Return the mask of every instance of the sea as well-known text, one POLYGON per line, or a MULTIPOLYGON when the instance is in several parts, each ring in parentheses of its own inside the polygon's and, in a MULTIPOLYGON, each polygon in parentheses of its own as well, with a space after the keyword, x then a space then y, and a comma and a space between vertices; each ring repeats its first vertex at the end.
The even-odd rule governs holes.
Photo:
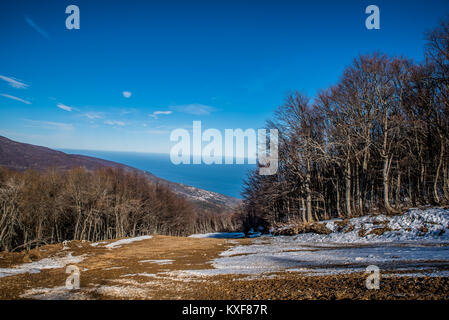
POLYGON ((76 154, 94 157, 116 162, 137 168, 138 169, 148 171, 161 178, 171 181, 219 193, 236 198, 241 198, 241 194, 243 183, 250 171, 255 169, 257 165, 245 163, 246 164, 213 164, 209 165, 205 164, 182 164, 176 165, 171 162, 169 154, 145 153, 83 150, 63 149, 57 149, 63 152, 70 154, 76 154))

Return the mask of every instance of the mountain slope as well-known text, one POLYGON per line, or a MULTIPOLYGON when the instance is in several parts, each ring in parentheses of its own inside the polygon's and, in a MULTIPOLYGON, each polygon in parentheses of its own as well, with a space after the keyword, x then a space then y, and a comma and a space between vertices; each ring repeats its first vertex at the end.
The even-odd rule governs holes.
POLYGON ((240 200, 217 193, 169 181, 158 177, 149 172, 140 170, 126 165, 115 162, 87 156, 68 154, 45 147, 22 143, 14 141, 0 135, 0 166, 4 166, 15 170, 22 171, 28 169, 43 170, 51 167, 63 170, 67 170, 74 167, 83 167, 89 170, 94 170, 101 167, 120 167, 126 170, 137 170, 145 173, 149 180, 165 185, 174 192, 194 203, 197 207, 211 209, 218 212, 230 210, 238 204, 240 200))

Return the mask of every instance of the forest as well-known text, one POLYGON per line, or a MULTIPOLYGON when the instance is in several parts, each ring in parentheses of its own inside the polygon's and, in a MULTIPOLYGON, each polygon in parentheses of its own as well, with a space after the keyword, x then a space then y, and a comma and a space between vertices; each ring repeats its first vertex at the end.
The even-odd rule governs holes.
POLYGON ((149 234, 161 234, 177 236, 231 229, 236 217, 228 213, 217 213, 195 207, 187 200, 175 194, 164 186, 152 182, 143 174, 137 171, 131 171, 120 168, 100 168, 94 171, 90 171, 83 168, 74 168, 67 171, 51 169, 42 172, 33 170, 20 172, 0 167, 0 251, 20 251, 44 244, 57 243, 66 240, 78 240, 97 241, 125 237, 131 237, 149 234))
POLYGON ((247 225, 259 225, 270 226, 279 222, 296 221, 307 223, 336 217, 347 218, 378 212, 391 215, 398 214, 406 208, 425 205, 444 206, 449 205, 449 18, 444 20, 434 29, 425 34, 424 62, 418 63, 404 57, 392 57, 379 52, 359 56, 345 70, 336 84, 320 92, 312 99, 299 92, 289 94, 284 104, 277 109, 267 126, 278 130, 279 168, 277 174, 269 176, 258 175, 257 170, 249 174, 245 183, 243 213, 247 225))
POLYGON ((148 234, 161 234, 179 236, 200 233, 234 230, 242 226, 263 226, 267 228, 279 222, 298 221, 310 223, 335 217, 348 218, 374 213, 397 214, 410 207, 430 205, 435 206, 448 206, 449 200, 449 18, 426 34, 425 59, 420 64, 404 57, 392 57, 379 52, 359 56, 344 71, 338 82, 311 98, 300 92, 292 92, 267 123, 267 129, 278 129, 278 172, 273 175, 259 175, 257 169, 249 173, 242 193, 243 203, 234 213, 218 213, 196 207, 164 186, 150 181, 142 173, 116 168, 101 168, 93 171, 79 168, 64 171, 51 169, 43 171, 28 170, 24 173, 0 167, 0 251, 28 250, 34 246, 71 240, 97 241, 148 234))

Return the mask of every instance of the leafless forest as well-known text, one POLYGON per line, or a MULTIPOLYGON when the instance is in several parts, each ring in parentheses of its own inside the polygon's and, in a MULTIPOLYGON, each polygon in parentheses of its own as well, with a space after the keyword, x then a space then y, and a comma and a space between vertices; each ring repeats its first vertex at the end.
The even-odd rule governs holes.
POLYGON ((94 171, 78 168, 67 171, 51 170, 40 172, 33 170, 19 172, 0 167, 0 250, 23 250, 42 244, 60 242, 67 240, 84 240, 93 241, 148 234, 162 234, 179 236, 194 233, 200 233, 230 229, 234 220, 233 215, 215 213, 193 207, 190 202, 180 197, 163 186, 151 182, 141 173, 128 171, 118 168, 105 168, 94 171))
POLYGON ((94 171, 77 168, 66 171, 49 170, 42 172, 30 170, 23 172, 0 168, 0 250, 23 250, 40 244, 74 240, 97 241, 121 237, 154 234, 182 235, 235 229, 242 220, 249 226, 262 225, 266 226, 293 219, 308 223, 333 217, 351 217, 363 215, 374 211, 395 214, 408 207, 424 205, 449 205, 449 19, 445 19, 437 28, 426 34, 425 61, 419 64, 404 57, 392 57, 379 53, 358 57, 344 72, 337 84, 321 92, 313 100, 298 92, 290 94, 283 105, 278 108, 267 127, 279 129, 279 168, 277 174, 269 176, 258 175, 257 170, 248 175, 245 185, 243 206, 233 214, 219 214, 193 207, 191 203, 162 186, 149 181, 141 174, 120 169, 105 168, 94 171))
POLYGON ((271 224, 292 219, 309 222, 336 217, 351 217, 363 215, 373 211, 395 214, 407 207, 423 205, 448 205, 449 198, 449 18, 426 35, 425 61, 419 64, 404 57, 391 57, 381 53, 359 56, 344 72, 337 84, 319 93, 316 98, 311 99, 298 92, 292 93, 275 113, 268 126, 279 130, 279 169, 277 175, 261 176, 254 172, 248 176, 244 193, 244 210, 248 224, 271 224))

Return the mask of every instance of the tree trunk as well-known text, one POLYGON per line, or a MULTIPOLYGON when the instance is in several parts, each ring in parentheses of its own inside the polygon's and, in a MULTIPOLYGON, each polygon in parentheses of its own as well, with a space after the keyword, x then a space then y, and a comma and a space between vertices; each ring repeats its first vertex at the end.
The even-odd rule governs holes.
POLYGON ((310 167, 310 163, 308 160, 307 165, 306 184, 306 196, 307 214, 308 222, 312 222, 313 221, 312 208, 312 199, 310 186, 311 184, 310 167))
POLYGON ((383 174, 383 188, 384 204, 385 208, 389 214, 395 214, 399 212, 393 208, 390 203, 389 198, 390 189, 389 182, 389 175, 391 159, 387 157, 384 157, 383 174))
POLYGON ((401 200, 401 171, 399 167, 398 170, 396 185, 396 193, 395 202, 395 206, 397 210, 400 210, 401 200))
POLYGON ((345 194, 346 210, 347 216, 350 217, 352 216, 351 203, 351 166, 349 160, 350 159, 347 159, 346 164, 345 181, 346 183, 345 194))
POLYGON ((435 202, 438 204, 440 204, 441 203, 440 198, 438 192, 438 183, 439 177, 443 163, 444 151, 444 141, 442 136, 440 133, 440 142, 441 140, 440 147, 440 152, 439 161, 436 172, 434 182, 433 189, 435 202))

